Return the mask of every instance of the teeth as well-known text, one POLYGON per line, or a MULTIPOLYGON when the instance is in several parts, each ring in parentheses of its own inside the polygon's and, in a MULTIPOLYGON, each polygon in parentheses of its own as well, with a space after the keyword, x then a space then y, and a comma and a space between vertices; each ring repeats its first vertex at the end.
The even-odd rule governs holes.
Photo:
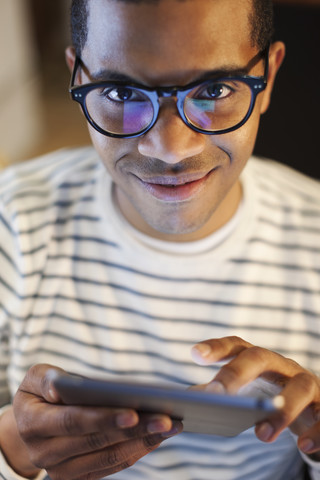
POLYGON ((186 185, 186 183, 182 184, 178 184, 174 185, 175 184, 169 185, 167 185, 167 187, 172 188, 180 187, 184 185, 186 185))

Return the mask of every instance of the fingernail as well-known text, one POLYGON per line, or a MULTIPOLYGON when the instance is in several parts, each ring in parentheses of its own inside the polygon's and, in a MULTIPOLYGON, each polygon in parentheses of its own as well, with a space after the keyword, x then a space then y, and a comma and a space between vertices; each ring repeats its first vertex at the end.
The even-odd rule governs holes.
POLYGON ((210 355, 211 351, 211 347, 207 344, 201 343, 203 344, 198 344, 193 347, 192 346, 191 354, 193 358, 196 363, 203 364, 203 361, 210 355))
POLYGON ((272 425, 268 422, 263 422, 257 429, 257 434, 260 440, 266 442, 270 440, 274 433, 274 429, 272 425))
POLYGON ((54 389, 53 388, 49 388, 48 393, 50 398, 49 400, 53 403, 58 403, 58 402, 60 399, 58 395, 54 389))
POLYGON ((205 391, 213 393, 222 394, 226 393, 226 390, 224 386, 221 382, 217 381, 214 381, 210 383, 205 387, 205 391))
POLYGON ((165 432, 164 432, 160 435, 164 438, 169 438, 174 436, 182 432, 183 430, 183 425, 181 422, 181 421, 174 420, 172 426, 172 427, 169 431, 165 432))
POLYGON ((299 447, 302 452, 307 453, 311 451, 315 448, 315 444, 314 443, 311 439, 307 438, 305 438, 299 442, 299 447))
POLYGON ((199 352, 202 357, 206 357, 210 354, 211 350, 211 347, 207 344, 203 343, 199 344, 198 344, 194 347, 193 348, 198 352, 199 352))
POLYGON ((123 428, 128 428, 136 425, 137 423, 137 416, 130 412, 120 412, 116 417, 116 423, 118 427, 123 428))
POLYGON ((58 394, 52 384, 54 380, 58 377, 57 371, 53 369, 49 369, 46 373, 46 378, 49 384, 48 389, 48 396, 49 396, 48 400, 53 403, 58 403, 60 399, 59 395, 58 394))
POLYGON ((169 438, 174 436, 178 434, 180 430, 179 429, 178 427, 173 427, 170 431, 166 432, 164 432, 160 435, 164 438, 169 438))
POLYGON ((168 431, 168 420, 165 418, 160 416, 158 417, 154 416, 148 423, 147 428, 148 432, 152 434, 155 433, 159 433, 166 432, 167 429, 168 431))

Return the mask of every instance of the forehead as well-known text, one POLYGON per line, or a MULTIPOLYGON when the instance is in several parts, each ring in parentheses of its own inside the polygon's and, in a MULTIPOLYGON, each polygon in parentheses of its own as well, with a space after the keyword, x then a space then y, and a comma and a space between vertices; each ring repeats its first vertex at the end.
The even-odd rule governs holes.
POLYGON ((208 69, 213 69, 220 65, 231 64, 243 64, 255 50, 251 43, 251 34, 249 18, 251 11, 251 0, 169 0, 130 2, 123 0, 90 0, 89 5, 88 32, 87 42, 83 52, 90 65, 91 70, 100 69, 104 66, 128 74, 133 74, 135 78, 159 81, 166 81, 171 74, 178 82, 178 72, 191 74, 208 69))

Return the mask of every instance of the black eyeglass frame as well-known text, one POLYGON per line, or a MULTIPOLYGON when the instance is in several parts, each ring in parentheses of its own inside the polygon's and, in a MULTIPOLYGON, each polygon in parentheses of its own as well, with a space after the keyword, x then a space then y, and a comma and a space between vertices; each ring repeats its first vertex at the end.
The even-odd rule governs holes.
POLYGON ((260 59, 265 59, 265 70, 263 76, 256 76, 246 75, 217 77, 212 79, 193 82, 185 86, 149 87, 137 83, 121 81, 102 81, 90 83, 78 86, 74 85, 78 68, 83 63, 80 57, 76 56, 70 84, 69 91, 73 100, 79 103, 87 120, 95 130, 104 135, 116 138, 133 138, 141 136, 146 133, 153 127, 157 120, 160 109, 159 98, 177 97, 177 101, 176 105, 180 116, 186 125, 196 132, 208 135, 219 135, 228 133, 238 129, 246 123, 252 114, 256 101, 257 95, 266 89, 269 69, 269 54, 270 44, 267 48, 257 54, 249 63, 253 67, 260 59), (199 86, 209 84, 212 80, 221 82, 226 81, 240 81, 248 85, 251 90, 251 102, 247 113, 243 119, 234 126, 229 128, 215 131, 204 130, 192 124, 187 118, 184 112, 184 100, 190 91, 199 86), (134 88, 148 97, 153 105, 153 119, 147 127, 137 133, 127 134, 118 134, 106 131, 96 124, 88 111, 86 104, 86 96, 93 90, 97 88, 106 88, 111 87, 125 87, 134 88))

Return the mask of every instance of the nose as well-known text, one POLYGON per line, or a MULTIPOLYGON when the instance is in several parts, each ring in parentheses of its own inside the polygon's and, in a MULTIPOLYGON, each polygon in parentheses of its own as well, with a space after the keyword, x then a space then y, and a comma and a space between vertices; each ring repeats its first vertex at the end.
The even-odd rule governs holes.
POLYGON ((179 115, 175 103, 169 100, 164 100, 161 106, 158 118, 154 126, 144 135, 139 140, 138 147, 139 153, 145 156, 158 159, 169 164, 175 164, 189 157, 199 155, 204 149, 206 140, 205 135, 197 132, 188 127, 183 121, 179 115))

